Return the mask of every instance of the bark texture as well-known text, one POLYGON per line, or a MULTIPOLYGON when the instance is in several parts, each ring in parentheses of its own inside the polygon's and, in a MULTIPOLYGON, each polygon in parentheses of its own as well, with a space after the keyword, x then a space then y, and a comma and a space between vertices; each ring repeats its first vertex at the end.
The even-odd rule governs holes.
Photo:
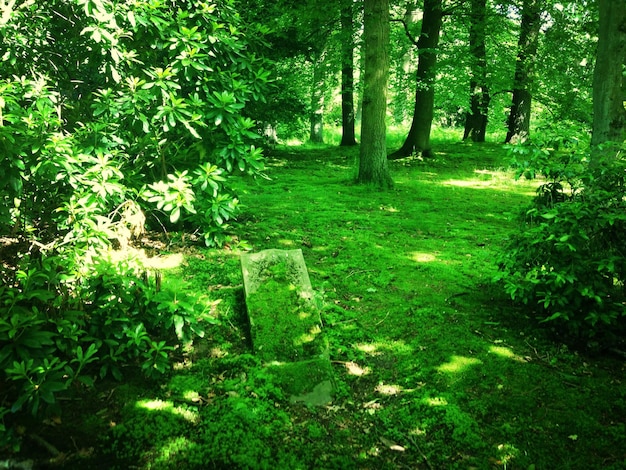
POLYGON ((515 71, 512 105, 507 123, 508 130, 505 142, 510 143, 522 142, 528 139, 530 132, 530 125, 532 94, 532 89, 534 78, 534 65, 536 58, 538 43, 538 38, 542 22, 541 17, 543 5, 543 0, 523 0, 523 7, 520 34, 518 42, 518 52, 515 71))
POLYGON ((386 153, 386 121, 387 91, 389 64, 389 0, 364 0, 364 42, 365 52, 363 105, 362 114, 360 155, 357 182, 375 185, 381 187, 391 187, 393 183, 389 172, 386 153))
POLYGON ((414 112, 411 127, 404 143, 401 148, 389 156, 390 159, 403 158, 415 154, 420 154, 424 157, 432 157, 432 150, 430 142, 430 137, 434 108, 434 86, 435 70, 437 59, 437 50, 443 18, 442 0, 425 0, 421 32, 417 42, 418 52, 418 65, 416 76, 417 81, 414 112))
POLYGON ((470 137, 473 142, 485 142, 488 119, 488 111, 491 98, 487 81, 486 31, 486 0, 471 0, 471 19, 469 41, 470 52, 472 59, 472 65, 470 81, 470 108, 466 115, 463 141, 470 137))
POLYGON ((623 67, 626 62, 626 0, 598 0, 600 18, 598 46, 593 83, 593 122, 592 145, 594 160, 601 156, 603 152, 597 147, 606 142, 622 143, 626 136, 626 111, 624 107, 626 84, 623 73, 623 67))
POLYGON ((353 38, 354 30, 353 14, 353 0, 342 0, 341 9, 342 53, 342 70, 341 93, 342 115, 342 133, 341 146, 351 146, 356 145, 355 130, 354 95, 354 42, 353 38))

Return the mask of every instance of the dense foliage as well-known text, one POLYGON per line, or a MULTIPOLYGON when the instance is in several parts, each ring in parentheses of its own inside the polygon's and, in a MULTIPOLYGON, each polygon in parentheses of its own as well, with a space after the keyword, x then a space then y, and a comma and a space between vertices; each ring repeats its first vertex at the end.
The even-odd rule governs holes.
POLYGON ((532 203, 523 213, 521 231, 513 235, 500 260, 502 272, 499 277, 511 297, 528 305, 539 322, 551 322, 561 332, 585 341, 591 341, 590 345, 609 347, 624 330, 625 323, 626 243, 626 189, 624 182, 626 163, 621 156, 622 149, 617 145, 599 164, 590 165, 588 140, 575 138, 572 130, 567 138, 544 130, 545 140, 512 148, 519 176, 543 178, 532 203))
POLYGON ((26 407, 36 414, 46 405, 55 405, 55 393, 82 384, 90 387, 97 376, 121 378, 123 366, 138 366, 149 377, 167 370, 171 351, 202 333, 209 319, 203 299, 187 294, 184 285, 163 281, 141 252, 129 248, 132 240, 142 236, 147 227, 165 231, 182 228, 200 233, 207 245, 220 245, 229 240, 228 224, 238 212, 238 199, 229 186, 229 177, 238 174, 260 174, 264 167, 262 151, 254 145, 258 135, 255 122, 244 112, 247 104, 263 100, 270 77, 261 54, 263 29, 243 24, 230 0, 210 4, 193 0, 182 2, 117 2, 102 0, 65 1, 9 3, 0 25, 4 64, 0 78, 0 234, 4 261, 0 273, 0 381, 11 384, 1 395, 0 415, 26 407))

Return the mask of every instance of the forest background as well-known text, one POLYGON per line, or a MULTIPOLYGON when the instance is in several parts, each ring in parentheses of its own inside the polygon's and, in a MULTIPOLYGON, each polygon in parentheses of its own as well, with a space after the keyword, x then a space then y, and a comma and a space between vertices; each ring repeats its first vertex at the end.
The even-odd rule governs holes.
POLYGON ((0 73, 0 234, 2 259, 0 295, 0 448, 10 456, 24 450, 23 416, 29 414, 39 423, 59 415, 65 398, 90 392, 108 380, 126 380, 129 368, 140 371, 147 380, 163 381, 177 355, 219 327, 213 303, 175 285, 162 285, 163 270, 136 248, 147 240, 184 233, 197 244, 216 250, 251 250, 240 221, 241 195, 270 184, 277 167, 270 165, 287 147, 305 144, 322 148, 340 129, 339 147, 359 148, 350 164, 356 181, 382 190, 394 188, 389 162, 437 164, 438 147, 430 140, 433 130, 462 129, 458 141, 507 143, 515 175, 536 179, 537 192, 499 256, 497 282, 514 301, 533 307, 528 323, 547 325, 558 339, 585 351, 621 353, 624 339, 624 282, 626 277, 623 146, 626 123, 623 94, 623 69, 626 56, 626 2, 571 0, 386 2, 379 0, 324 2, 215 1, 7 0, 0 5, 2 67, 0 73), (389 134, 402 136, 390 147, 389 134))

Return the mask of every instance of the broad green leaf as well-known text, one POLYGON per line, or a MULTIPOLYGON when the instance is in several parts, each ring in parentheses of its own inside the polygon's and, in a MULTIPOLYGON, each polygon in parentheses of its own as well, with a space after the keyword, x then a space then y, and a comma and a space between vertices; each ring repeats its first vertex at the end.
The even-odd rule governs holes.
POLYGON ((171 213, 169 218, 171 223, 175 223, 178 222, 179 219, 181 214, 181 210, 180 207, 176 207, 171 213))

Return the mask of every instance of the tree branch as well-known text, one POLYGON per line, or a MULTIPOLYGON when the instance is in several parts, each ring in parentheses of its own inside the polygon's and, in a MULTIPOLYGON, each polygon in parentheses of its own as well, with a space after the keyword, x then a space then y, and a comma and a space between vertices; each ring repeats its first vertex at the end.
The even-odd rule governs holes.
POLYGON ((466 2, 463 0, 457 0, 456 2, 452 2, 450 5, 443 9, 443 16, 449 16, 453 14, 456 9, 462 7, 466 2))
POLYGON ((409 29, 407 22, 403 19, 397 19, 393 18, 389 20, 391 21, 389 22, 395 22, 400 23, 403 25, 405 32, 406 35, 409 40, 414 46, 418 46, 418 41, 413 37, 409 29))

